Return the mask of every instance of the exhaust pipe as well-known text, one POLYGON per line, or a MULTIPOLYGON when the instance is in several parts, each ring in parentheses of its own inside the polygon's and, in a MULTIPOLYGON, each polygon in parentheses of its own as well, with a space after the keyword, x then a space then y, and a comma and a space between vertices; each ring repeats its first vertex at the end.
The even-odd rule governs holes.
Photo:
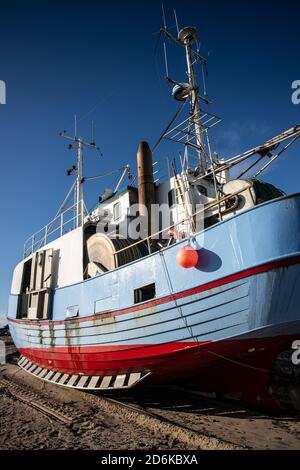
POLYGON ((139 211, 141 219, 145 218, 148 222, 147 229, 143 228, 143 223, 141 223, 141 238, 145 238, 151 236, 151 208, 152 204, 155 204, 155 189, 153 171, 152 153, 149 146, 147 142, 141 142, 138 149, 137 156, 138 184, 138 193, 139 211))

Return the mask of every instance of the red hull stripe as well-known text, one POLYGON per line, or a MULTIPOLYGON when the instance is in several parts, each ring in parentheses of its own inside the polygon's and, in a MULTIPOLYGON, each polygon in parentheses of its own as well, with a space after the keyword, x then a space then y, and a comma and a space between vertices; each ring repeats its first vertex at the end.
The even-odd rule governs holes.
POLYGON ((174 353, 183 353, 189 350, 194 350, 202 346, 210 344, 210 342, 176 342, 167 344, 151 345, 128 345, 121 347, 106 346, 84 347, 58 347, 54 349, 48 348, 19 348, 20 353, 36 364, 51 369, 67 373, 75 374, 79 372, 89 375, 99 375, 99 370, 103 374, 112 374, 116 371, 125 370, 130 370, 136 368, 146 368, 170 360, 174 353))
MULTIPOLYGON (((177 378, 189 371, 189 376, 196 380, 201 378, 200 367, 205 366, 208 372, 207 366, 212 363, 216 363, 222 359, 222 367, 224 367, 224 359, 235 359, 243 364, 249 362, 260 369, 266 367, 265 361, 270 357, 270 363, 267 367, 269 369, 278 353, 288 347, 297 336, 297 332, 292 335, 243 339, 225 340, 215 343, 211 342, 203 343, 182 342, 154 345, 127 345, 117 351, 114 346, 76 347, 59 347, 52 350, 48 348, 37 349, 33 348, 20 348, 21 354, 36 364, 61 373, 92 375, 114 375, 136 371, 152 371, 166 378, 177 378)), ((221 377, 212 369, 215 379, 219 382, 221 377)), ((228 388, 231 381, 225 374, 225 383, 228 388)), ((235 377, 240 385, 239 379, 240 375, 235 371, 235 377)))
POLYGON ((20 353, 27 357, 34 356, 38 359, 43 359, 48 361, 48 359, 57 360, 63 360, 72 358, 74 360, 80 362, 83 360, 89 362, 116 360, 134 359, 161 356, 175 352, 200 346, 206 345, 211 343, 211 341, 207 341, 203 342, 176 342, 160 344, 146 344, 130 345, 132 344, 114 346, 110 345, 104 346, 62 346, 53 348, 49 347, 45 348, 19 348, 20 353), (107 356, 109 353, 110 357, 107 356))
MULTIPOLYGON (((187 290, 145 303, 120 310, 101 313, 91 316, 80 318, 76 318, 76 322, 80 323, 92 321, 99 319, 107 318, 130 313, 150 308, 173 301, 175 301, 190 296, 243 279, 254 275, 270 271, 276 269, 293 265, 300 264, 300 256, 294 256, 296 257, 287 258, 280 260, 274 261, 252 268, 240 272, 199 286, 191 289, 187 290)), ((26 324, 30 323, 30 325, 62 325, 71 320, 49 321, 41 321, 17 320, 8 318, 9 322, 14 323, 26 324)))

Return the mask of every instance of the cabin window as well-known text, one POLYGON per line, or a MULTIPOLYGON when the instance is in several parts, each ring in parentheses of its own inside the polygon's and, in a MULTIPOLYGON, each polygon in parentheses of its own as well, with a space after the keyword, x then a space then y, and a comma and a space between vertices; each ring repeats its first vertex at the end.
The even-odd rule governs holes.
POLYGON ((168 204, 170 208, 174 206, 175 204, 175 190, 173 189, 168 192, 168 204))
POLYGON ((156 292, 155 283, 148 285, 141 288, 137 289, 134 290, 134 303, 137 304, 155 298, 156 294, 156 292))
POLYGON ((197 188, 198 194, 201 195, 207 196, 208 195, 207 190, 207 188, 201 185, 198 185, 197 188))
POLYGON ((113 209, 113 213, 114 221, 116 221, 120 219, 120 204, 119 202, 115 204, 114 203, 113 209))

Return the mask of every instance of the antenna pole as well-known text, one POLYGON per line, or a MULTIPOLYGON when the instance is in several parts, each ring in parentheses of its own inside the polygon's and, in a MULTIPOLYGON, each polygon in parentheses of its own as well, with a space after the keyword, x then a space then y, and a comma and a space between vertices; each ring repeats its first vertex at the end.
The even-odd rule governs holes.
POLYGON ((75 136, 74 136, 76 139, 77 135, 77 116, 75 113, 74 118, 74 128, 75 136))
POLYGON ((163 22, 165 30, 167 29, 166 16, 165 14, 164 3, 161 4, 162 10, 162 12, 163 22))
POLYGON ((205 155, 205 150, 202 131, 201 118, 201 111, 199 105, 198 99, 197 84, 194 70, 193 65, 191 47, 192 36, 188 34, 183 38, 183 43, 185 47, 188 72, 189 83, 191 88, 191 111, 194 118, 195 131, 197 142, 197 144, 200 148, 199 155, 200 165, 201 171, 205 172, 207 168, 207 163, 205 155))
POLYGON ((94 121, 92 121, 91 126, 91 144, 95 143, 94 142, 94 121))
POLYGON ((179 34, 179 26, 178 22, 177 13, 175 9, 174 12, 175 22, 176 24, 177 34, 179 34))
POLYGON ((83 196, 84 198, 83 191, 83 186, 82 182, 83 178, 83 142, 81 138, 78 138, 77 162, 77 169, 76 192, 76 218, 77 228, 81 226, 83 221, 83 212, 82 214, 83 206, 83 196))
POLYGON ((164 41, 164 49, 165 65, 166 73, 166 77, 169 77, 169 71, 168 62, 167 51, 166 44, 164 41))
POLYGON ((81 137, 71 137, 66 135, 65 131, 60 133, 60 137, 73 142, 77 145, 73 146, 71 143, 69 146, 69 150, 77 150, 77 166, 72 168, 69 174, 75 170, 77 175, 75 182, 75 193, 74 197, 76 206, 76 226, 77 228, 83 225, 84 219, 84 198, 83 185, 84 181, 83 172, 83 146, 92 149, 97 149, 95 142, 89 143, 85 142, 81 137))

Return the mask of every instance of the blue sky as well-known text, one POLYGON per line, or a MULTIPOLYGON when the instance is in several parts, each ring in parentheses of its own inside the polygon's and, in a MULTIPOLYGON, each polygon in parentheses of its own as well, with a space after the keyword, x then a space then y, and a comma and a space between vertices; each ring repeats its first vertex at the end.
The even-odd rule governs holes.
MULTIPOLYGON (((96 139, 103 152, 102 160, 95 152, 86 154, 85 174, 96 174, 131 163, 134 169, 136 151, 139 141, 146 139, 153 145, 176 110, 169 87, 165 82, 161 46, 155 57, 154 51, 161 22, 160 1, 125 1, 104 2, 87 0, 83 2, 69 1, 18 2, 13 0, 1 5, 0 52, 0 78, 7 84, 7 105, 0 105, 0 141, 2 173, 0 188, 1 220, 0 245, 0 313, 5 314, 12 270, 21 257, 24 239, 51 220, 71 183, 64 171, 74 163, 73 155, 66 150, 66 144, 57 134, 63 130, 73 133, 73 114, 78 114, 80 133, 89 137, 91 118, 95 123, 96 139)), ((288 0, 284 2, 250 0, 224 0, 187 2, 166 0, 165 5, 169 27, 175 26, 172 11, 176 9, 181 26, 192 25, 199 29, 203 54, 209 54, 208 92, 213 103, 211 110, 225 119, 212 136, 215 150, 222 156, 229 157, 249 148, 300 122, 300 107, 291 103, 291 83, 300 78, 299 19, 300 9, 299 2, 288 0)), ((290 193, 299 190, 300 144, 296 145, 264 178, 290 193)), ((185 79, 182 51, 169 48, 171 76, 180 81, 185 79)), ((93 205, 97 194, 102 194, 102 182, 93 182, 87 204, 93 205)), ((157 153, 158 158, 164 156, 164 149, 157 153)), ((109 187, 113 180, 104 185, 109 187)))

